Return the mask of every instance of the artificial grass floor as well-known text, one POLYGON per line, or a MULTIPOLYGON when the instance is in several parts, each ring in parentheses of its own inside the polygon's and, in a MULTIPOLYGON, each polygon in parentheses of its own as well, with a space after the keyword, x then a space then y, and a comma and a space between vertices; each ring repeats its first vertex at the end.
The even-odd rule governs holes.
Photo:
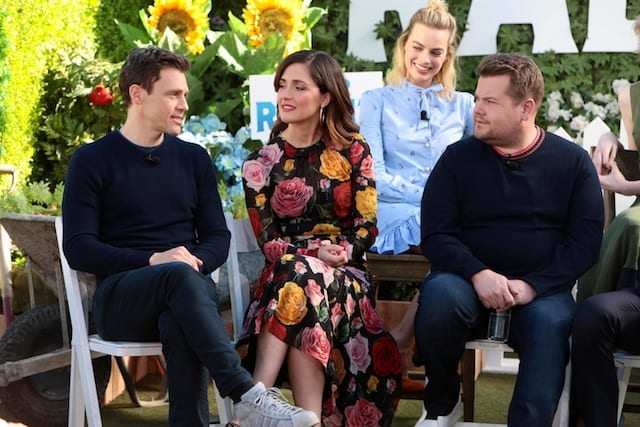
MULTIPOLYGON (((475 413, 475 422, 496 423, 505 424, 509 401, 513 390, 515 376, 502 374, 489 374, 483 373, 479 376, 476 386, 475 413)), ((154 408, 142 408, 133 406, 126 392, 104 407, 102 411, 104 427, 152 427, 167 426, 168 405, 154 408)), ((422 402, 417 400, 410 400, 402 399, 397 409, 393 423, 393 427, 413 427, 421 412, 422 402)), ((139 382, 139 389, 142 397, 155 396, 159 382, 159 377, 151 375, 139 382)), ((640 427, 640 414, 624 413, 625 420, 624 427, 640 427)), ((216 414, 215 401, 212 390, 209 391, 211 412, 216 414)), ((629 395, 628 399, 639 403, 640 397, 633 395, 629 395)), ((283 390, 285 396, 291 400, 291 395, 288 390, 283 390)))

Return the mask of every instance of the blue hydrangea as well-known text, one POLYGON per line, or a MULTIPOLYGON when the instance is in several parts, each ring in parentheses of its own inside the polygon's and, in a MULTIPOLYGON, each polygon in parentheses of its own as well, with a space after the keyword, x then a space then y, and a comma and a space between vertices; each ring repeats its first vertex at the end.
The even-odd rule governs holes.
POLYGON ((242 186, 242 164, 250 152, 243 145, 250 137, 250 130, 246 126, 239 129, 234 135, 226 131, 226 123, 222 122, 215 114, 211 113, 203 117, 197 116, 190 117, 183 126, 183 133, 179 136, 183 140, 200 144, 207 149, 212 158, 216 171, 223 209, 232 212, 236 217, 242 216, 242 212, 237 212, 244 204, 244 194, 242 186))

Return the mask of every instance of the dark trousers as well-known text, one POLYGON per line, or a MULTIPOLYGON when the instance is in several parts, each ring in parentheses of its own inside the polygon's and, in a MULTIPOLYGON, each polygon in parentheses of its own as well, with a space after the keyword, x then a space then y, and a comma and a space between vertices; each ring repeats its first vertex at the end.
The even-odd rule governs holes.
POLYGON ((109 340, 136 341, 161 341, 167 362, 168 387, 170 400, 169 421, 171 426, 208 426, 209 414, 207 394, 208 374, 212 376, 222 396, 228 396, 236 388, 252 382, 252 377, 240 364, 240 359, 231 343, 219 312, 215 285, 210 278, 194 270, 188 264, 176 262, 146 267, 109 276, 99 284, 93 299, 94 322, 100 336, 109 340))
MULTIPOLYGON (((519 370, 508 414, 509 427, 542 427, 551 426, 564 383, 565 370, 569 357, 569 339, 576 302, 567 291, 534 299, 531 303, 513 308, 511 313, 510 336, 507 343, 518 353, 520 360, 519 370)), ((457 368, 467 340, 487 337, 488 311, 479 300, 472 284, 459 276, 448 273, 437 272, 427 276, 420 289, 419 306, 415 321, 415 335, 420 361, 425 365, 427 380, 424 395, 425 408, 429 416, 449 414, 459 399, 460 383, 457 368)))
POLYGON ((573 329, 572 344, 572 371, 573 385, 571 397, 574 413, 572 418, 581 417, 587 427, 617 427, 617 414, 618 382, 612 353, 618 349, 623 349, 633 353, 640 353, 640 297, 634 288, 599 294, 588 298, 578 307, 573 329))

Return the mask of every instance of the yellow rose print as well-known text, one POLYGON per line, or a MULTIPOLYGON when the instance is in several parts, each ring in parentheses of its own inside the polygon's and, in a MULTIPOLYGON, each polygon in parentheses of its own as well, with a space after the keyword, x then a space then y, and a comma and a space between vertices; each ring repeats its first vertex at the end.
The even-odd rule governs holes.
POLYGON ((260 208, 264 206, 266 201, 266 196, 263 194, 258 194, 255 198, 255 202, 257 207, 260 208))
POLYGON ((297 324, 304 318, 307 313, 306 301, 307 299, 303 289, 293 282, 286 282, 282 288, 278 291, 278 301, 275 313, 276 316, 281 323, 285 325, 292 325, 297 324))
POLYGON ((283 167, 284 171, 288 173, 295 169, 295 160, 293 159, 287 159, 283 167))
POLYGON ((316 224, 311 231, 305 233, 305 235, 335 235, 340 234, 341 230, 340 228, 333 225, 325 223, 316 224))
POLYGON ((356 199, 356 208, 358 212, 362 215, 362 217, 369 221, 372 221, 376 219, 377 201, 377 193, 375 189, 376 188, 368 187, 363 190, 356 192, 355 201, 356 199))
POLYGON ((325 149, 320 157, 321 163, 320 168, 320 172, 329 178, 341 181, 346 181, 350 179, 352 168, 346 158, 336 151, 331 149, 325 149))
POLYGON ((375 391, 377 388, 379 382, 378 378, 374 376, 370 376, 369 380, 367 384, 369 390, 371 391, 375 391))

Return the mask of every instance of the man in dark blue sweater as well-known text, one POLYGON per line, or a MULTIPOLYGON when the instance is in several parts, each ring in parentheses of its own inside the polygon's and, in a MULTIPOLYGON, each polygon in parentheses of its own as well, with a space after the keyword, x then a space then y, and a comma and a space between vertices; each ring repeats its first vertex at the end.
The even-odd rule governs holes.
POLYGON ((451 426, 459 414, 459 380, 457 368, 467 340, 486 336, 489 310, 511 311, 511 327, 508 342, 520 355, 520 367, 508 415, 508 426, 550 427, 563 385, 565 368, 569 358, 569 339, 575 306, 571 291, 576 279, 596 261, 602 237, 603 207, 598 177, 586 151, 574 144, 539 128, 534 121, 543 98, 544 84, 541 72, 530 58, 519 54, 496 54, 484 58, 479 65, 474 116, 474 136, 449 146, 436 165, 426 185, 422 202, 421 249, 432 264, 432 272, 421 285, 415 328, 419 358, 426 368, 427 383, 424 394, 425 413, 417 426, 451 426))
POLYGON ((316 415, 286 403, 277 392, 254 382, 249 372, 241 367, 239 357, 230 341, 219 312, 215 285, 208 275, 225 262, 229 248, 230 234, 226 226, 211 159, 202 147, 177 139, 187 107, 188 88, 185 74, 191 65, 186 58, 159 47, 134 48, 121 69, 119 84, 128 115, 122 128, 78 149, 71 160, 67 174, 63 204, 64 251, 72 268, 96 274, 98 284, 93 300, 93 316, 99 334, 105 339, 128 341, 161 341, 166 358, 170 401, 169 420, 171 426, 209 426, 209 416, 207 395, 208 373, 213 377, 221 394, 234 399, 236 415, 243 425, 311 426, 320 423, 316 415))

